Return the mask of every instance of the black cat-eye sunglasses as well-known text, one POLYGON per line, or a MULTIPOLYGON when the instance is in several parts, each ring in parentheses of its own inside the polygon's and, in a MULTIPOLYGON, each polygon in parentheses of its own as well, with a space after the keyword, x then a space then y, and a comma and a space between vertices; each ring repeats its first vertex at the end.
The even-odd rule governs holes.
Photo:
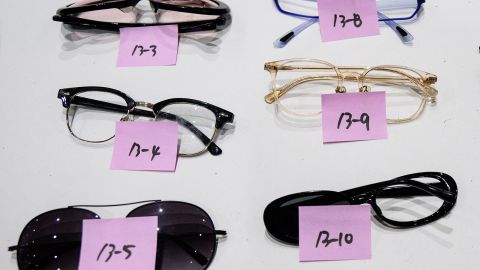
POLYGON ((269 204, 264 211, 264 222, 268 233, 276 239, 289 244, 298 245, 299 237, 299 216, 298 207, 303 206, 336 205, 349 205, 370 204, 376 219, 384 225, 395 228, 409 228, 424 225, 435 221, 449 213, 456 203, 458 190, 456 183, 452 177, 447 174, 438 172, 423 172, 406 175, 386 181, 359 187, 339 192, 331 191, 315 191, 292 194, 276 199, 269 204))

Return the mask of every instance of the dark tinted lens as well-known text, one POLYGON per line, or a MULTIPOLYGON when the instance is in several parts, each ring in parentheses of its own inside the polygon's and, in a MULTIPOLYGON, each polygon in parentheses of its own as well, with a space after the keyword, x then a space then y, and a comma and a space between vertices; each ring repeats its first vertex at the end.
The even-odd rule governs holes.
POLYGON ((128 217, 151 216, 158 216, 158 236, 157 245, 156 270, 190 270, 205 269, 210 263, 214 256, 216 249, 216 237, 213 223, 207 213, 198 207, 187 203, 179 202, 158 202, 139 207, 129 213, 128 217))
POLYGON ((299 227, 298 220, 299 220, 298 207, 301 206, 336 205, 348 205, 349 203, 347 198, 340 193, 329 191, 319 191, 317 192, 308 192, 289 195, 275 200, 267 206, 264 212, 264 221, 266 228, 270 235, 279 240, 294 245, 298 245, 299 232, 298 234, 299 227))
POLYGON ((82 221, 85 219, 91 219, 100 218, 94 213, 84 209, 68 208, 64 208, 50 211, 42 214, 33 219, 27 224, 22 233, 19 240, 17 254, 18 265, 20 270, 34 269, 43 270, 77 270, 79 261, 80 253, 82 229, 82 221))

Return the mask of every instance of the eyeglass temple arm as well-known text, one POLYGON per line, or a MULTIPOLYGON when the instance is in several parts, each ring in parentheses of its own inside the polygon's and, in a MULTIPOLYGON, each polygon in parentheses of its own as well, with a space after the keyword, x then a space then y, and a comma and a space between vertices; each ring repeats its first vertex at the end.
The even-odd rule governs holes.
POLYGON ((392 20, 389 20, 389 18, 381 12, 377 11, 377 14, 378 18, 384 20, 383 22, 389 26, 397 35, 401 40, 403 43, 407 43, 412 41, 414 38, 406 29, 399 25, 396 21, 392 20))
POLYGON ((311 18, 289 31, 278 39, 276 40, 275 40, 273 44, 275 48, 282 48, 286 46, 293 38, 309 27, 313 24, 317 22, 318 22, 318 18, 311 18))
MULTIPOLYGON (((160 112, 157 116, 173 121, 175 121, 189 130, 198 138, 200 139, 205 146, 207 146, 208 151, 213 155, 220 155, 223 151, 203 133, 200 130, 187 120, 179 116, 164 112, 160 112)), ((126 106, 111 103, 82 97, 76 96, 70 100, 72 104, 82 105, 90 107, 102 109, 115 112, 124 113, 128 110, 126 106)), ((155 114, 153 112, 134 108, 134 110, 130 112, 133 115, 138 116, 142 116, 151 118, 155 118, 155 114)))
MULTIPOLYGON (((205 265, 208 263, 208 259, 198 251, 186 242, 180 238, 184 236, 196 235, 199 233, 185 234, 177 236, 171 236, 173 235, 159 233, 158 236, 167 238, 173 241, 201 265, 205 265)), ((46 246, 45 247, 51 246, 58 245, 58 243, 49 243, 47 244, 42 244, 23 246, 18 246, 16 245, 8 247, 8 251, 11 252, 16 251, 22 249, 38 247, 46 246)), ((214 234, 217 235, 226 236, 228 232, 224 231, 215 231, 214 234)), ((82 243, 79 239, 78 241, 74 241, 62 242, 65 243, 71 244, 82 243)), ((206 233, 207 236, 210 233, 206 233)))
MULTIPOLYGON (((282 48, 286 46, 291 40, 313 24, 319 21, 319 17, 315 18, 311 18, 302 23, 286 33, 276 40, 275 40, 273 44, 275 48, 282 48)), ((390 20, 389 17, 378 11, 377 10, 377 15, 379 20, 383 20, 383 22, 393 30, 399 37, 403 43, 411 42, 414 38, 408 31, 393 20, 390 20)))
POLYGON ((450 202, 456 200, 456 192, 454 191, 446 190, 449 188, 444 182, 424 183, 404 178, 398 178, 396 179, 364 186, 340 192, 353 199, 363 203, 366 201, 362 201, 367 198, 368 194, 378 189, 382 189, 381 194, 376 198, 397 198, 417 196, 436 196, 446 201, 450 202), (402 185, 410 185, 408 186, 401 186, 402 185), (393 187, 387 187, 391 185, 393 187), (394 186, 399 184, 400 186, 394 186))

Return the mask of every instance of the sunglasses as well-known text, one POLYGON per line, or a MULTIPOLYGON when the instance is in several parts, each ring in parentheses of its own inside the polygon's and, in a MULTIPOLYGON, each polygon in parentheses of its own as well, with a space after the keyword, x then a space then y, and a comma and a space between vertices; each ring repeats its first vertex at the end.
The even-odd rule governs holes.
POLYGON ((403 176, 390 180, 338 192, 332 191, 315 191, 298 193, 285 196, 272 201, 264 210, 264 223, 269 234, 277 240, 293 245, 299 245, 299 206, 349 205, 370 204, 376 219, 385 226, 399 229, 416 227, 433 222, 447 215, 456 203, 458 191, 456 183, 452 177, 444 173, 436 172, 423 172, 403 176))
POLYGON ((100 219, 100 215, 80 207, 107 207, 122 206, 143 203, 148 203, 132 210, 126 217, 135 217, 158 216, 158 231, 155 269, 188 270, 206 269, 210 264, 215 256, 217 245, 217 236, 223 237, 227 235, 226 231, 216 230, 210 217, 204 210, 197 206, 186 202, 154 200, 123 204, 111 205, 78 205, 49 211, 41 214, 34 218, 26 225, 21 234, 17 245, 9 247, 8 251, 17 251, 17 262, 20 270, 34 269, 43 270, 61 269, 66 270, 75 270, 79 267, 82 233, 82 226, 83 220, 92 219, 100 219))
POLYGON ((177 24, 180 33, 213 30, 221 30, 227 27, 231 23, 230 8, 225 4, 217 0, 149 0, 151 6, 157 15, 157 22, 151 23, 143 23, 138 21, 137 10, 135 7, 140 0, 81 0, 62 8, 58 9, 56 15, 53 16, 53 20, 76 26, 106 30, 118 31, 123 27, 130 27, 168 25, 177 24))
POLYGON ((82 141, 92 143, 99 143, 106 142, 114 138, 115 127, 116 121, 133 121, 141 117, 158 121, 164 120, 176 122, 179 126, 179 156, 195 156, 208 151, 213 155, 219 155, 223 152, 214 142, 220 131, 228 123, 233 123, 234 114, 228 111, 205 102, 193 99, 181 98, 168 99, 154 104, 134 100, 123 92, 111 88, 92 86, 79 87, 59 89, 58 96, 66 110, 66 118, 67 128, 74 137, 82 141), (142 107, 148 110, 140 109, 142 107))

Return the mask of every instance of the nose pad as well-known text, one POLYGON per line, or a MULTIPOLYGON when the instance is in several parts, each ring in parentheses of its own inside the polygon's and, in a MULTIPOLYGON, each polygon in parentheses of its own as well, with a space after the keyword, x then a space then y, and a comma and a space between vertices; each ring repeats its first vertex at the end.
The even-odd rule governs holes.
POLYGON ((363 87, 362 85, 359 89, 359 92, 370 92, 371 89, 370 86, 363 85, 363 87))
POLYGON ((343 86, 337 86, 335 92, 338 93, 346 93, 346 88, 343 86))
POLYGON ((131 121, 131 120, 128 114, 124 116, 119 120, 123 122, 124 121, 131 121))
POLYGON ((157 14, 158 8, 155 6, 157 5, 155 5, 150 1, 149 0, 150 6, 153 10, 155 14, 156 12, 157 14))

